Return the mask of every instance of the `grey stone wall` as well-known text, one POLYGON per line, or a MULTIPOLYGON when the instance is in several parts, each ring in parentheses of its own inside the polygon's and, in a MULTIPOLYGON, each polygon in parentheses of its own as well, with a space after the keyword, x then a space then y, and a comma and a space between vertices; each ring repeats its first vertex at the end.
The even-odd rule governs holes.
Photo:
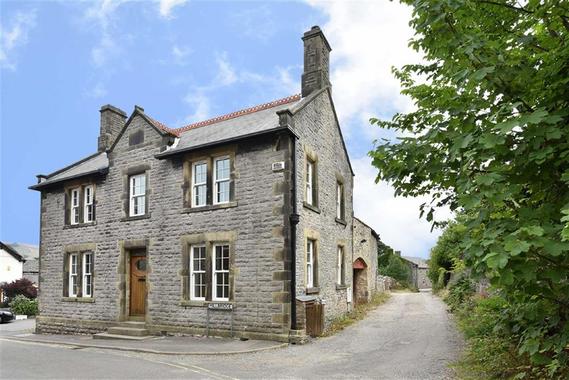
POLYGON ((353 233, 354 255, 354 261, 360 258, 367 264, 367 273, 366 271, 368 293, 367 297, 369 302, 370 298, 377 290, 377 286, 376 282, 377 276, 377 258, 378 244, 377 240, 373 234, 371 228, 356 218, 353 218, 353 233))
POLYGON ((353 179, 348 162, 348 158, 343 149, 342 140, 327 89, 319 92, 314 99, 294 115, 294 128, 300 138, 297 148, 297 206, 300 216, 297 232, 296 295, 306 295, 306 276, 305 269, 307 236, 317 237, 318 275, 318 294, 313 294, 325 303, 324 311, 326 324, 349 310, 346 293, 349 289, 337 287, 337 245, 344 245, 346 265, 345 283, 350 285, 352 281, 351 264, 353 260, 352 243, 352 220, 353 210, 352 201, 353 179), (316 159, 318 202, 317 209, 304 207, 305 192, 306 160, 308 155, 316 159), (340 177, 344 183, 345 201, 345 223, 336 222, 336 183, 340 177))
MULTIPOLYGON (((283 208, 287 172, 271 172, 271 162, 286 160, 290 154, 273 137, 223 148, 233 150, 235 155, 234 181, 236 207, 189 213, 184 207, 184 186, 183 159, 158 160, 153 156, 159 152, 164 139, 140 117, 136 115, 110 155, 109 175, 96 183, 96 224, 87 226, 71 227, 64 225, 65 209, 64 188, 44 192, 42 205, 40 312, 38 331, 63 331, 61 325, 68 332, 91 332, 101 328, 101 323, 94 327, 87 321, 94 320, 109 324, 125 319, 124 247, 142 242, 146 245, 148 260, 148 277, 147 323, 152 330, 184 332, 205 332, 207 310, 206 304, 192 305, 182 302, 182 266, 183 236, 202 233, 229 232, 235 235, 233 260, 234 294, 233 328, 237 331, 263 333, 272 338, 288 333, 290 320, 289 283, 285 266, 286 251, 283 208), (63 298, 63 262, 66 249, 77 244, 95 245, 94 284, 94 298, 85 302, 63 298), (148 218, 127 219, 127 176, 141 170, 147 171, 148 218), (144 129, 144 143, 137 146, 128 146, 129 131, 144 129)), ((231 327, 231 312, 211 311, 210 324, 220 330, 231 327)), ((86 183, 78 180, 65 187, 86 183)))
POLYGON ((428 276, 427 277, 428 268, 418 268, 417 271, 417 284, 419 289, 423 289, 432 288, 432 285, 430 280, 428 276))

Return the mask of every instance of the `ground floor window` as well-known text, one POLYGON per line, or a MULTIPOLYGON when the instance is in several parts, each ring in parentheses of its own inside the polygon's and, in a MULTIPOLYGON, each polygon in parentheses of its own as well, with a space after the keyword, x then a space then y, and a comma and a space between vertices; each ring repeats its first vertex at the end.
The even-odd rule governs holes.
POLYGON ((317 268, 316 261, 317 263, 316 254, 316 241, 311 239, 307 239, 306 252, 306 288, 312 288, 317 286, 317 271, 316 266, 317 268))
POLYGON ((342 246, 338 246, 338 254, 337 275, 337 284, 340 285, 345 285, 345 264, 344 249, 342 246))
POLYGON ((183 291, 183 299, 188 299, 198 301, 230 301, 231 282, 230 277, 230 243, 225 243, 204 242, 197 244, 190 245, 187 263, 188 276, 187 287, 183 291))
POLYGON ((93 276, 94 254, 90 250, 85 252, 78 252, 68 253, 65 260, 65 277, 66 283, 64 287, 64 296, 69 297, 93 297, 93 276))

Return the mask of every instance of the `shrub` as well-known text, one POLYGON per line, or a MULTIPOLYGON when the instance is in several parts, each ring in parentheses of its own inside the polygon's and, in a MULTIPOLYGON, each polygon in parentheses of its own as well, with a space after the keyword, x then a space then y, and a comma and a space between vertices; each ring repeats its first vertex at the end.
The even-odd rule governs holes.
POLYGON ((1 285, 4 292, 4 295, 10 299, 12 299, 18 295, 22 295, 28 298, 33 299, 37 298, 37 289, 30 280, 23 278, 14 281, 10 283, 5 284, 1 285))
POLYGON ((398 256, 394 254, 385 255, 385 260, 381 264, 378 270, 381 275, 392 277, 396 280, 402 285, 406 287, 409 285, 409 281, 411 273, 409 268, 407 264, 398 256))
POLYGON ((37 300, 33 300, 26 297, 22 295, 16 295, 9 305, 11 309, 15 314, 22 315, 36 315, 38 312, 38 305, 37 300))
POLYGON ((474 294, 475 290, 475 286, 473 281, 468 277, 465 276, 460 278, 454 283, 449 286, 448 294, 445 299, 451 310, 454 312, 465 306, 464 304, 468 302, 474 294))

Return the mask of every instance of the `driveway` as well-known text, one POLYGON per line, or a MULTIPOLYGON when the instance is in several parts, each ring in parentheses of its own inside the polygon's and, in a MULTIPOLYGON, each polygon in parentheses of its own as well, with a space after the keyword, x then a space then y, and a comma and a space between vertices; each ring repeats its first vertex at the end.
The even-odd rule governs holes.
POLYGON ((181 377, 190 378, 238 379, 261 378, 344 378, 402 379, 443 379, 452 377, 447 365, 458 356, 461 345, 460 336, 455 329, 443 303, 429 292, 415 293, 394 293, 388 302, 369 314, 367 318, 332 337, 318 339, 305 345, 249 354, 214 356, 170 356, 88 348, 71 350, 58 346, 35 345, 29 342, 18 342, 0 341, 0 350, 2 354, 2 377, 13 378, 72 378, 89 377, 122 378, 127 377, 148 378, 177 378, 181 377), (66 372, 57 364, 65 360, 88 362, 91 369, 84 372, 66 372))

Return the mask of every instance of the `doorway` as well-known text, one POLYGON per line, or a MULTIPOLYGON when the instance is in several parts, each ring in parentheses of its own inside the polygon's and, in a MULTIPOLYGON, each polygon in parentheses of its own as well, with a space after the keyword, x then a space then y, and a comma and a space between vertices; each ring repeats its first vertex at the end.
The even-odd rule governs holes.
POLYGON ((138 250, 130 252, 130 264, 129 309, 129 316, 133 319, 143 319, 146 313, 147 283, 146 284, 147 270, 147 258, 145 250, 138 250))
POLYGON ((367 265, 363 259, 359 258, 353 263, 353 295, 354 305, 357 305, 368 302, 369 293, 368 290, 367 269, 367 265))

